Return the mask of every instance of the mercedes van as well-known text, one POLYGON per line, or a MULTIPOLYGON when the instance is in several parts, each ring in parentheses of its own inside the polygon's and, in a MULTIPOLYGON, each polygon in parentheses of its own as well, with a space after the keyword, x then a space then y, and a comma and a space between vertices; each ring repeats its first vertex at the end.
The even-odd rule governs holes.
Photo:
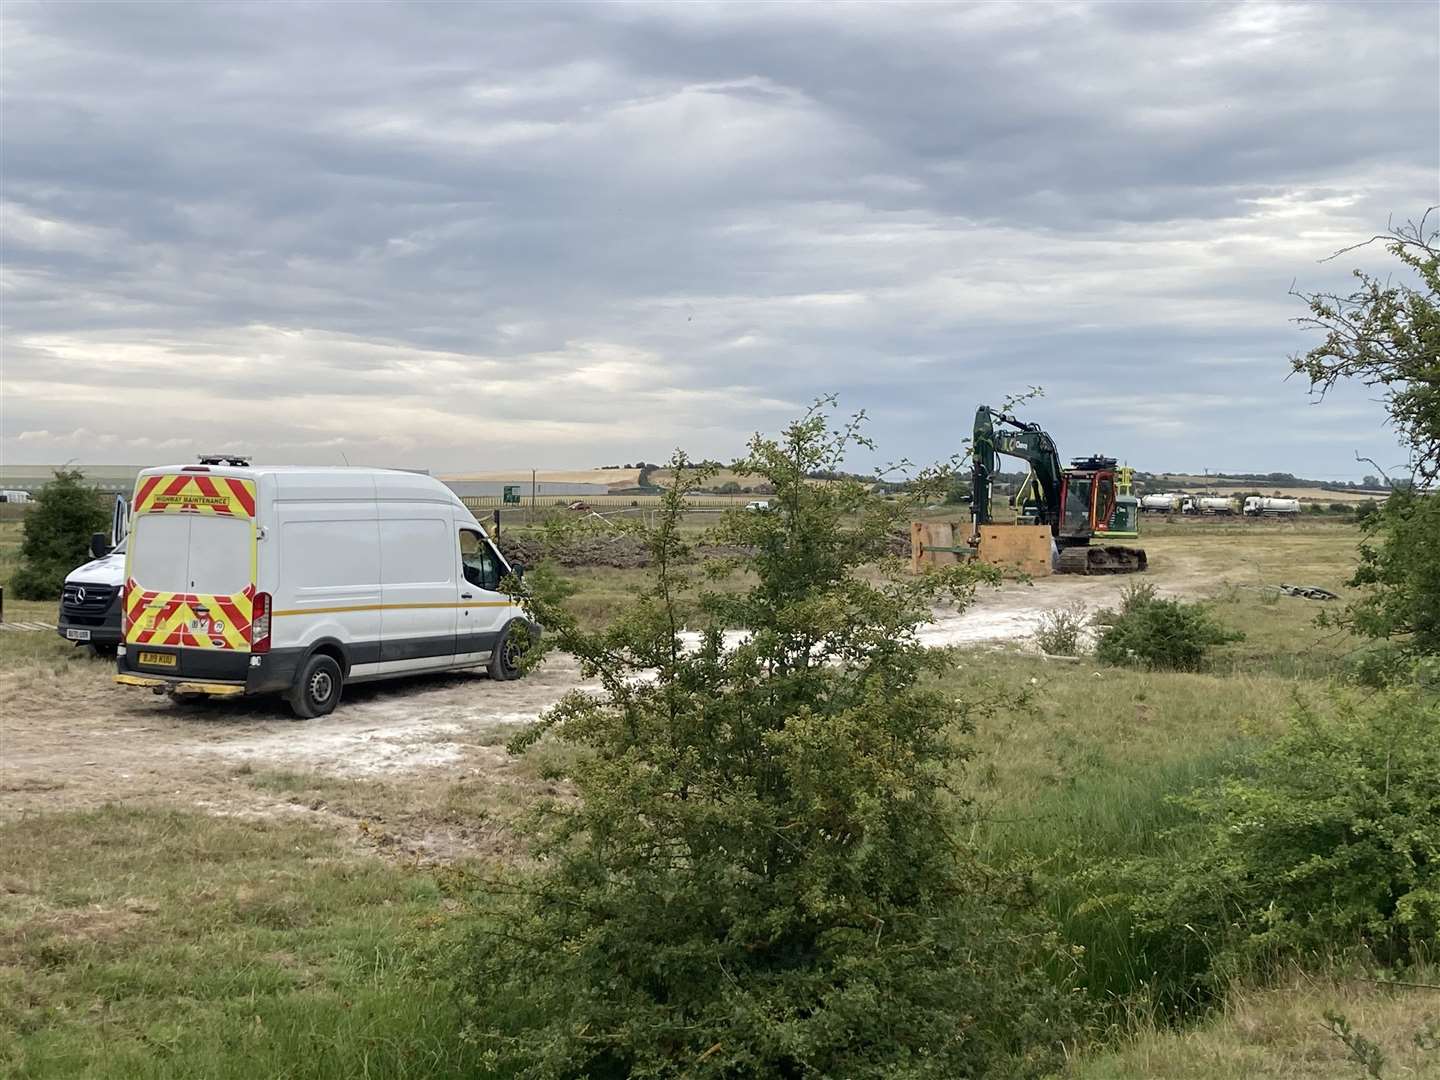
POLYGON ((110 534, 97 533, 92 536, 90 547, 92 559, 69 573, 63 583, 57 619, 57 631, 61 637, 75 644, 90 646, 98 656, 112 656, 122 639, 120 600, 124 582, 124 543, 128 522, 129 501, 124 495, 117 495, 114 502, 110 534))
POLYGON ((316 717, 334 710, 345 684, 411 674, 485 666, 496 679, 517 678, 523 649, 540 631, 499 587, 512 571, 474 516, 446 486, 428 475, 364 468, 252 467, 241 458, 202 458, 200 464, 146 469, 137 477, 127 544, 116 682, 181 696, 284 693, 298 717, 316 717))

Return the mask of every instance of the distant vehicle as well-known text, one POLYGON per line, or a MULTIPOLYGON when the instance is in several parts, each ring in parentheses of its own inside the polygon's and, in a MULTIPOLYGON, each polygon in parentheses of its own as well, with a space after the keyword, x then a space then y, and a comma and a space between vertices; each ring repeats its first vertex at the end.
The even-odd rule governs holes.
POLYGON ((752 500, 745 505, 744 510, 751 512, 766 512, 770 511, 771 507, 768 500, 752 500))
POLYGON ((575 512, 589 512, 592 508, 590 505, 582 500, 577 500, 568 504, 566 509, 575 512))
POLYGON ((28 492, 21 490, 0 490, 0 503, 6 503, 23 504, 31 501, 31 497, 28 492))
POLYGON ((1229 498, 1214 496, 1200 496, 1197 501, 1198 513, 1210 515, 1233 515, 1235 511, 1235 502, 1229 498))
POLYGON ((1295 498, 1249 496, 1244 500, 1243 511, 1245 515, 1254 517, 1265 516, 1298 516, 1300 509, 1299 499, 1295 498))
POLYGON ((295 714, 308 719, 334 710, 345 684, 423 672, 486 666, 494 679, 516 679, 527 636, 540 632, 511 597, 499 592, 503 576, 523 570, 507 564, 475 517, 443 483, 426 475, 365 468, 251 467, 243 462, 206 460, 206 464, 145 469, 137 478, 126 565, 116 682, 182 697, 285 693, 295 714))
POLYGON ((1167 493, 1154 493, 1140 496, 1138 504, 1141 512, 1150 513, 1171 513, 1180 510, 1180 496, 1167 493))
POLYGON ((129 500, 117 494, 113 506, 110 534, 96 533, 91 537, 90 550, 93 558, 67 575, 62 588, 56 629, 61 637, 78 645, 89 645, 98 655, 113 655, 122 638, 121 613, 121 595, 124 582, 125 542, 129 513, 129 500))

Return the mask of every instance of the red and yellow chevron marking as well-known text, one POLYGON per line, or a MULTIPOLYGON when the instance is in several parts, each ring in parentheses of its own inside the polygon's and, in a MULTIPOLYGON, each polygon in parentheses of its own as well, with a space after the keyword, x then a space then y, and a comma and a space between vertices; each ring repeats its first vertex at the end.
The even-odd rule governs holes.
POLYGON ((208 475, 201 473, 146 476, 137 485, 132 504, 133 513, 194 513, 252 519, 255 513, 255 483, 251 480, 208 475))
POLYGON ((250 624, 253 613, 254 586, 248 586, 243 593, 230 596, 171 593, 142 589, 134 580, 128 580, 124 608, 124 634, 127 644, 210 649, 246 652, 250 650, 250 624))

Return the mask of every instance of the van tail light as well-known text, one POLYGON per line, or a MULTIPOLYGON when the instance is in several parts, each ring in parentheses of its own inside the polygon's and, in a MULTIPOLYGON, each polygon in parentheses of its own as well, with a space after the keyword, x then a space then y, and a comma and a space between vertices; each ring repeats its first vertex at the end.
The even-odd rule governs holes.
POLYGON ((257 654, 269 653, 271 644, 271 628, 272 606, 270 593, 259 592, 254 596, 253 612, 250 629, 251 652, 257 654))
POLYGON ((127 602, 127 595, 128 585, 122 584, 119 589, 119 600, 121 613, 122 633, 122 639, 128 639, 131 627, 131 619, 129 611, 129 606, 127 602))

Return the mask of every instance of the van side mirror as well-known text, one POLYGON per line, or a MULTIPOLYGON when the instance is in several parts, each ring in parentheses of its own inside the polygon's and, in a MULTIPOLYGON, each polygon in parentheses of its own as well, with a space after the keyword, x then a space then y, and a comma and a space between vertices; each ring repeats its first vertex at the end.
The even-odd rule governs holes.
POLYGON ((512 563, 510 567, 512 573, 518 580, 523 579, 526 569, 523 563, 512 563))
POLYGON ((89 548, 93 557, 97 559, 102 558, 111 553, 113 549, 106 534, 102 533, 94 533, 91 538, 89 548))

